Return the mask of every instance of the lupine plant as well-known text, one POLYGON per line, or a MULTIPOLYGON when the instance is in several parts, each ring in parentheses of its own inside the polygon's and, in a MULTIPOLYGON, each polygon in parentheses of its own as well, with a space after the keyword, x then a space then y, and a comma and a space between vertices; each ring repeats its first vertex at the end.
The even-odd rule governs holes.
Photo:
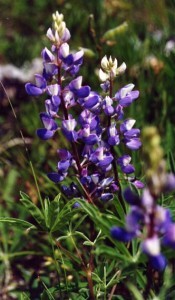
MULTIPOLYGON (((58 149, 58 155, 59 159, 56 172, 51 172, 47 175, 53 182, 57 183, 64 182, 65 178, 71 175, 77 178, 84 191, 80 190, 73 179, 71 186, 67 186, 62 183, 61 186, 62 192, 68 197, 79 197, 93 204, 97 205, 98 200, 105 202, 112 200, 115 192, 121 194, 121 189, 118 171, 118 167, 128 177, 129 174, 133 174, 135 170, 131 163, 131 156, 124 153, 118 157, 115 152, 115 147, 122 143, 128 148, 134 151, 140 148, 141 144, 139 136, 140 130, 133 127, 136 121, 131 118, 124 119, 124 110, 135 100, 139 97, 139 92, 133 89, 135 85, 129 84, 125 86, 118 91, 114 91, 113 86, 115 78, 124 72, 127 64, 123 63, 118 67, 117 59, 103 57, 99 71, 99 77, 102 82, 101 87, 103 91, 102 95, 93 90, 87 85, 83 85, 83 77, 77 75, 83 60, 83 50, 73 53, 70 52, 68 42, 70 38, 70 34, 63 19, 63 16, 57 12, 53 17, 53 29, 49 28, 47 35, 52 44, 51 51, 46 48, 42 50, 43 65, 44 67, 42 75, 35 75, 36 84, 26 83, 26 89, 27 93, 32 96, 38 96, 42 94, 46 94, 45 106, 46 112, 41 112, 40 117, 44 127, 37 130, 37 136, 43 140, 50 139, 60 131, 69 144, 69 149, 58 149), (77 107, 79 116, 75 115, 75 107, 77 107)), ((129 180, 138 187, 142 187, 142 183, 136 180, 134 176, 129 180)))
POLYGON ((159 136, 155 128, 148 128, 143 131, 143 151, 145 181, 136 178, 136 171, 132 161, 132 153, 141 148, 140 130, 134 127, 136 120, 131 117, 126 117, 128 107, 139 100, 139 91, 134 89, 134 84, 130 83, 116 90, 118 79, 127 70, 124 62, 119 66, 116 58, 104 56, 98 67, 97 90, 92 90, 90 86, 84 84, 80 69, 84 54, 83 50, 75 51, 70 51, 69 41, 71 37, 63 16, 57 12, 53 16, 53 27, 49 28, 46 35, 51 44, 50 49, 44 48, 41 53, 43 61, 43 73, 35 75, 35 83, 27 83, 25 87, 28 94, 33 97, 44 99, 45 110, 39 114, 43 126, 36 131, 38 138, 43 141, 52 140, 58 144, 56 168, 49 171, 46 178, 51 181, 58 192, 54 200, 47 199, 43 200, 35 177, 41 208, 32 203, 26 194, 21 193, 23 203, 31 213, 36 222, 22 224, 31 229, 38 228, 43 232, 47 233, 52 250, 52 261, 58 274, 57 285, 50 287, 44 286, 46 291, 42 295, 42 299, 90 299, 164 299, 165 289, 161 290, 163 273, 172 257, 171 253, 162 254, 161 248, 175 248, 175 226, 169 209, 165 206, 163 201, 168 193, 175 189, 175 176, 171 173, 167 173, 159 136), (155 287, 157 278, 159 287, 155 287), (65 146, 61 148, 62 140, 65 146))

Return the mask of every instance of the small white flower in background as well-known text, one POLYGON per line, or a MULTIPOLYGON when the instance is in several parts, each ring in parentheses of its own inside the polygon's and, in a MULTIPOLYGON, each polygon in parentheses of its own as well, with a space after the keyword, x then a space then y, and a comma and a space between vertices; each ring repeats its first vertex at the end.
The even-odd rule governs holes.
POLYGON ((126 64, 123 62, 118 68, 118 62, 116 58, 113 61, 111 55, 109 59, 108 60, 106 55, 102 58, 101 63, 101 67, 99 71, 99 76, 100 80, 104 82, 105 81, 111 78, 113 78, 118 75, 123 74, 126 69, 126 64))

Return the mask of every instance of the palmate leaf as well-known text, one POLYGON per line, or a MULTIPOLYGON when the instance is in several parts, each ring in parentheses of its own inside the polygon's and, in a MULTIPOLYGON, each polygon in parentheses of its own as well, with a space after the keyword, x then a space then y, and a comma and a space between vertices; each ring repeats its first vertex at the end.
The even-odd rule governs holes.
POLYGON ((27 209, 38 224, 42 229, 47 230, 46 224, 44 216, 42 212, 31 200, 28 195, 22 192, 20 192, 20 194, 22 198, 20 200, 27 209))
POLYGON ((0 223, 6 223, 13 226, 16 226, 22 229, 30 229, 28 228, 32 229, 36 228, 35 225, 34 225, 31 223, 20 219, 9 217, 0 217, 0 223))

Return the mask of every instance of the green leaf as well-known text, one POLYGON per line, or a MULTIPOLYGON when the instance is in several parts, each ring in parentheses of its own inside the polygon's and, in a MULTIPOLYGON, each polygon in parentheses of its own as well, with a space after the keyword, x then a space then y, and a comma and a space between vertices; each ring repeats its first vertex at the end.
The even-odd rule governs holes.
POLYGON ((0 217, 0 222, 3 223, 8 223, 10 225, 14 225, 20 228, 25 229, 32 229, 37 228, 31 223, 20 219, 8 217, 0 217))
POLYGON ((47 230, 46 224, 43 214, 39 208, 32 202, 28 195, 22 192, 20 192, 20 194, 22 198, 20 199, 23 204, 27 209, 36 221, 41 227, 42 229, 47 230))
POLYGON ((138 300, 144 300, 143 296, 142 295, 139 290, 138 290, 136 286, 135 286, 131 283, 127 283, 127 286, 129 290, 130 290, 133 295, 133 298, 131 299, 135 300, 133 299, 138 300))
MULTIPOLYGON (((94 252, 98 255, 103 255, 107 256, 106 255, 112 258, 115 258, 120 260, 120 261, 122 260, 123 262, 132 263, 132 257, 127 257, 124 253, 122 254, 118 251, 116 250, 119 250, 114 247, 114 248, 104 245, 100 245, 94 252)), ((121 245, 125 247, 124 244, 121 244, 121 245)))
POLYGON ((20 300, 31 300, 27 294, 23 292, 20 296, 20 300))
POLYGON ((79 209, 75 208, 74 210, 73 205, 76 201, 77 203, 77 199, 73 199, 64 205, 64 206, 57 215, 56 219, 55 219, 53 224, 51 228, 51 232, 54 232, 60 229, 61 226, 65 225, 66 222, 70 221, 73 215, 79 211, 79 209))
POLYGON ((168 156, 169 163, 171 172, 175 174, 175 163, 173 155, 171 151, 169 151, 168 156))
POLYGON ((58 215, 59 215, 60 209, 60 195, 61 194, 57 195, 53 201, 51 201, 49 206, 48 213, 48 227, 51 229, 53 226, 58 215))
POLYGON ((117 240, 112 239, 110 232, 111 229, 113 225, 119 226, 124 226, 124 222, 123 222, 113 215, 114 214, 101 213, 98 208, 87 202, 83 201, 80 200, 79 202, 81 206, 81 207, 89 216, 96 225, 98 227, 101 229, 102 233, 106 235, 117 248, 117 252, 121 252, 121 254, 125 255, 130 259, 128 260, 132 261, 132 257, 128 250, 124 244, 116 241, 117 240))

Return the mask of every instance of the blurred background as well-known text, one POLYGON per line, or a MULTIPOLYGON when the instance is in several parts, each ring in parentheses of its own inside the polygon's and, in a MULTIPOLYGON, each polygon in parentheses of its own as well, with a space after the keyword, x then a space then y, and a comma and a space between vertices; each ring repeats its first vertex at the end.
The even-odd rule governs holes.
MULTIPOLYGON (((175 0, 169 0, 105 0, 88 1, 78 0, 67 1, 63 0, 18 0, 14 1, 0 0, 0 79, 4 86, 0 85, 0 216, 9 216, 27 219, 27 213, 21 206, 19 192, 21 190, 29 194, 33 202, 37 203, 38 199, 29 160, 31 160, 35 170, 41 192, 45 196, 54 197, 58 191, 56 187, 49 183, 45 175, 49 170, 54 169, 57 159, 55 153, 59 145, 57 140, 41 142, 35 134, 36 129, 40 127, 39 112, 44 110, 44 101, 40 98, 35 99, 27 95, 24 88, 25 83, 34 79, 34 74, 42 71, 41 51, 45 46, 49 47, 49 43, 45 35, 52 22, 52 13, 57 10, 64 14, 64 18, 71 33, 70 48, 77 51, 79 47, 87 48, 83 66, 79 71, 84 77, 84 84, 89 84, 93 89, 100 91, 98 78, 96 74, 100 60, 104 55, 116 57, 119 63, 126 62, 128 71, 116 81, 116 90, 127 84, 132 82, 140 92, 140 98, 127 110, 128 116, 136 118, 138 128, 142 128, 148 124, 156 125, 162 137, 162 141, 166 157, 170 153, 174 154, 175 144, 174 140, 175 132, 175 31, 175 0), (28 151, 26 152, 20 132, 24 135, 28 151), (7 98, 9 97, 14 108, 14 113, 7 98), (111 32, 106 31, 116 29, 111 32)), ((35 282, 36 276, 30 268, 32 264, 36 266, 36 272, 42 265, 44 270, 46 262, 43 258, 36 258, 25 251, 35 248, 35 252, 43 250, 42 246, 33 239, 19 230, 0 224, 0 243, 1 247, 0 258, 0 299, 17 299, 18 290, 31 289, 33 293, 38 293, 39 285, 35 282)), ((138 162, 140 154, 135 154, 133 159, 138 162)), ((141 175, 141 164, 138 163, 138 175, 141 175)))

